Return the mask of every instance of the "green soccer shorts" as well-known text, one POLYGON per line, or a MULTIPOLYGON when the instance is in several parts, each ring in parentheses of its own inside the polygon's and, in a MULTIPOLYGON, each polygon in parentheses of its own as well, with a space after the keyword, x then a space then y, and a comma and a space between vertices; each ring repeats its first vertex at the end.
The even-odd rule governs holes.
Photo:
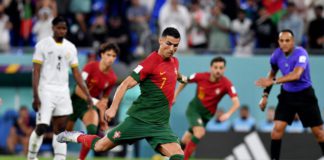
POLYGON ((189 123, 189 127, 188 131, 191 133, 193 133, 192 127, 193 128, 195 126, 200 126, 205 127, 210 119, 214 116, 208 112, 207 113, 205 108, 200 108, 190 103, 186 111, 186 116, 189 123))
MULTIPOLYGON (((73 112, 69 117, 69 119, 75 122, 78 118, 81 120, 82 120, 84 115, 88 110, 88 106, 87 102, 78 96, 74 94, 72 94, 71 99, 72 100, 73 112)), ((96 109, 98 113, 98 108, 97 110, 96 106, 93 106, 93 109, 96 109)))
POLYGON ((146 139, 147 141, 151 146, 154 150, 160 153, 157 149, 157 147, 161 144, 172 143, 176 143, 180 144, 179 142, 179 138, 173 133, 169 125, 170 124, 151 124, 137 119, 129 116, 121 123, 110 131, 107 135, 107 136, 113 143, 118 144, 131 144, 141 139, 146 139))

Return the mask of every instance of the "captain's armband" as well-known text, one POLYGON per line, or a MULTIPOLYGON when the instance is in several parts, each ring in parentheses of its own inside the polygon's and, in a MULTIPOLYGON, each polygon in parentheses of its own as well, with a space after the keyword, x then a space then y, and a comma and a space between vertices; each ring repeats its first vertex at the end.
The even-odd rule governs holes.
POLYGON ((179 76, 177 80, 179 81, 177 82, 184 83, 188 83, 188 77, 183 75, 182 74, 180 78, 179 76))

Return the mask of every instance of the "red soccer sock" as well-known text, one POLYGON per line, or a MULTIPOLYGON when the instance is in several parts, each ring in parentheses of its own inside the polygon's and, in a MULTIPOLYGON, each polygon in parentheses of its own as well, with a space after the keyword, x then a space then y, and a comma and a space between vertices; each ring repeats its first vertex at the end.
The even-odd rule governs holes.
MULTIPOLYGON (((83 145, 82 144, 81 149, 79 155, 79 159, 81 160, 85 160, 89 151, 90 151, 90 148, 83 145)), ((97 128, 99 127, 93 124, 88 124, 86 128, 87 128, 87 134, 90 135, 96 135, 97 133, 97 128)), ((92 142, 93 144, 93 141, 92 142)))
POLYGON ((82 144, 81 149, 79 155, 79 159, 81 160, 85 160, 87 155, 90 150, 90 148, 85 146, 82 144))
POLYGON ((83 134, 85 135, 80 135, 77 139, 78 143, 82 143, 82 147, 85 147, 90 149, 91 148, 93 149, 94 148, 94 144, 96 143, 93 143, 97 141, 101 138, 99 136, 95 135, 91 135, 83 134))
POLYGON ((195 150, 198 143, 199 143, 199 139, 194 136, 192 138, 188 143, 185 148, 184 153, 184 160, 189 160, 190 157, 195 150))

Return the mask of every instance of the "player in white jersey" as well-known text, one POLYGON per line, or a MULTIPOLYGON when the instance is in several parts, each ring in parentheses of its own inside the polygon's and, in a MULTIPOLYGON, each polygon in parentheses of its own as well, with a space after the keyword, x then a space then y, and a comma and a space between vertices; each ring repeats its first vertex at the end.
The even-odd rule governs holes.
POLYGON ((67 32, 67 21, 62 17, 56 17, 52 22, 52 28, 54 33, 53 37, 49 37, 42 40, 37 43, 35 48, 35 52, 33 56, 33 109, 37 112, 36 119, 36 128, 33 132, 29 140, 28 155, 28 160, 37 160, 37 154, 43 140, 43 134, 48 128, 52 120, 54 134, 53 138, 54 160, 66 160, 66 143, 58 143, 56 140, 56 135, 65 130, 66 124, 69 115, 73 113, 69 90, 69 75, 68 71, 71 66, 74 78, 81 89, 86 95, 89 106, 93 105, 88 91, 82 80, 78 67, 77 49, 74 44, 64 38, 67 32))

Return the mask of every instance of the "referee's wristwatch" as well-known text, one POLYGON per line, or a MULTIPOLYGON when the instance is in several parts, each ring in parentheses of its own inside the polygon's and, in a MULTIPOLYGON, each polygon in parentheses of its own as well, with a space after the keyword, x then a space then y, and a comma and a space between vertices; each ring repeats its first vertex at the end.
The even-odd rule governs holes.
POLYGON ((269 94, 267 93, 263 93, 262 98, 264 98, 264 97, 268 98, 269 94))
POLYGON ((276 79, 273 79, 273 85, 279 84, 276 79))

